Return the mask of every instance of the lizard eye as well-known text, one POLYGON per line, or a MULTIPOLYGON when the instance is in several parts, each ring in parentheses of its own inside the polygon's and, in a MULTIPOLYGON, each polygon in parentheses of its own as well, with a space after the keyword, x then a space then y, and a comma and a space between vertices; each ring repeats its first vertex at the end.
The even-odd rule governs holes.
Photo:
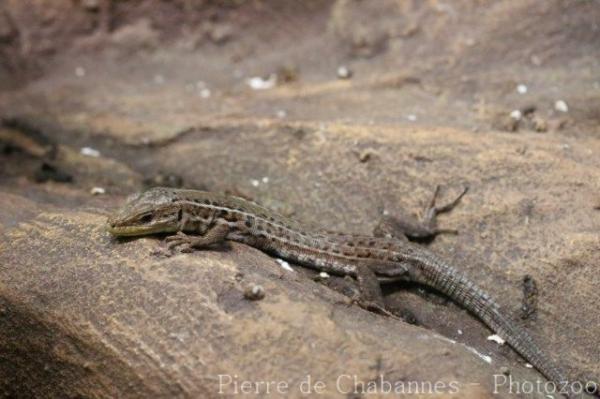
POLYGON ((152 214, 148 213, 140 217, 140 222, 143 223, 150 223, 148 222, 152 221, 152 214))

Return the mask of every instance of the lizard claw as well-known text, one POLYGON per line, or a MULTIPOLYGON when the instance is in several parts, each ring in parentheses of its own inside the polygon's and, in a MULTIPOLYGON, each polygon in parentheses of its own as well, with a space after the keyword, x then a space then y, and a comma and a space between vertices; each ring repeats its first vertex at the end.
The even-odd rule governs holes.
POLYGON ((352 304, 356 304, 360 307, 368 311, 388 317, 399 320, 401 319, 399 318, 379 304, 375 302, 362 299, 358 297, 354 297, 350 299, 352 304))
POLYGON ((179 231, 174 235, 166 237, 165 241, 167 242, 167 249, 172 250, 178 247, 181 252, 191 252, 191 246, 190 244, 191 238, 183 232, 179 231))
POLYGON ((189 236, 181 231, 176 231, 178 232, 174 235, 169 236, 164 239, 168 242, 169 241, 171 241, 178 240, 182 238, 188 238, 189 236))

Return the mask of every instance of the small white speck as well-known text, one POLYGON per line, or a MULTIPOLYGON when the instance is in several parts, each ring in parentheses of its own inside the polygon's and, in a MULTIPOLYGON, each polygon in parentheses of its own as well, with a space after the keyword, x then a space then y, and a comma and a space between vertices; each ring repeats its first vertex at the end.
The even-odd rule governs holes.
POLYGON ((484 361, 489 364, 493 363, 492 362, 492 360, 491 356, 485 355, 479 352, 475 349, 471 347, 467 346, 465 346, 467 349, 476 355, 484 361))
POLYGON ((178 340, 179 342, 184 343, 185 339, 186 338, 188 334, 184 333, 170 333, 169 336, 171 338, 178 340))
POLYGON ((562 144, 561 147, 561 149, 566 150, 570 149, 572 147, 568 144, 562 144))
POLYGON ((163 75, 158 74, 153 77, 154 84, 161 84, 165 83, 165 79, 163 75))
POLYGON ((82 67, 80 66, 75 68, 75 75, 80 78, 85 76, 86 72, 86 70, 82 67))
POLYGON ((416 121, 417 120, 417 116, 414 114, 409 114, 408 116, 407 114, 407 119, 412 122, 416 121))
POLYGON ((200 97, 205 99, 210 97, 211 96, 211 92, 210 89, 204 88, 200 90, 199 95, 200 97))
POLYGON ((525 366, 527 368, 533 368, 533 365, 529 364, 531 363, 526 363, 525 366))
POLYGON ((252 89, 257 90, 266 90, 275 87, 277 80, 277 74, 270 74, 267 78, 261 77, 257 77, 247 78, 246 82, 252 89))
POLYGON ((513 110, 512 112, 511 110, 510 117, 513 119, 519 121, 517 120, 521 120, 522 116, 522 112, 519 110, 513 110))
POLYGON ((487 340, 495 342, 500 345, 504 345, 506 341, 498 335, 494 334, 487 337, 487 340))
POLYGON ((255 179, 253 179, 249 182, 251 182, 252 186, 257 187, 258 187, 260 183, 259 180, 255 179))
POLYGON ((261 179, 264 184, 267 184, 269 181, 269 177, 265 177, 267 176, 264 177, 261 179))
POLYGON ((289 263, 284 260, 280 259, 281 258, 276 258, 276 260, 280 265, 283 269, 288 270, 286 271, 294 272, 294 270, 289 264, 289 263))
POLYGON ((463 331, 460 329, 457 330, 457 331, 459 335, 463 335, 463 331))
POLYGON ((101 195, 106 193, 106 191, 104 188, 100 187, 93 187, 90 191, 91 194, 94 195, 101 195))
POLYGON ((328 273, 324 272, 320 272, 319 275, 320 278, 325 279, 329 278, 331 276, 328 273))
POLYGON ((98 157, 100 156, 100 152, 97 150, 90 147, 83 147, 82 149, 81 147, 80 153, 83 155, 93 157, 98 157))
POLYGON ((516 89, 519 94, 523 94, 527 93, 528 89, 528 87, 524 84, 519 84, 516 89))
POLYGON ((340 79, 348 79, 352 77, 352 71, 347 67, 343 65, 341 66, 339 66, 337 70, 337 77, 340 79))
POLYGON ((559 111, 560 112, 568 112, 569 109, 567 104, 565 101, 561 100, 557 100, 554 105, 555 110, 559 111))
POLYGON ((284 110, 279 110, 276 112, 276 116, 281 119, 285 118, 287 116, 287 112, 284 110))
POLYGON ((388 216, 389 215, 389 211, 386 209, 384 209, 382 213, 384 216, 388 216))

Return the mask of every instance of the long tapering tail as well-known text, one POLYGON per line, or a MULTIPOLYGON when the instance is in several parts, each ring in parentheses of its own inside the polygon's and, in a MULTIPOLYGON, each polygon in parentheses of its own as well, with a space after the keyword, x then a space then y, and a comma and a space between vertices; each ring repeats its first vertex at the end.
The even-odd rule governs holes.
POLYGON ((474 314, 492 330, 506 341, 516 351, 548 379, 556 384, 557 392, 568 387, 569 381, 564 371, 549 358, 538 346, 529 333, 510 318, 501 312, 499 305, 485 292, 453 267, 437 257, 433 255, 424 262, 420 262, 421 267, 413 277, 420 283, 431 287, 443 293, 474 314))

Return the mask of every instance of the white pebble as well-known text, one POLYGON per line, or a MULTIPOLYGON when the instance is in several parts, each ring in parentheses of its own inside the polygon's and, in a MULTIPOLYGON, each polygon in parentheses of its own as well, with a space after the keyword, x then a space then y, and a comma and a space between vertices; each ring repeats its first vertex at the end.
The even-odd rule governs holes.
POLYGON ((457 331, 459 335, 463 335, 463 331, 460 329, 457 330, 457 331))
POLYGON ((258 187, 260 183, 259 180, 253 179, 251 181, 252 186, 257 187, 258 187))
POLYGON ((348 67, 341 65, 343 66, 339 66, 337 70, 337 77, 340 79, 348 79, 352 77, 352 72, 348 67))
POLYGON ((283 269, 288 270, 286 271, 294 272, 294 270, 289 264, 289 263, 284 260, 280 259, 281 258, 276 258, 276 260, 280 265, 283 269))
POLYGON ((529 364, 531 363, 526 363, 525 366, 527 368, 533 368, 533 365, 529 364))
POLYGON ((249 300, 260 300, 264 298, 265 296, 265 289, 260 285, 253 285, 249 287, 244 291, 244 297, 249 300))
POLYGON ((210 97, 211 95, 211 91, 209 89, 205 88, 200 90, 199 94, 201 98, 205 98, 205 99, 210 97))
POLYGON ((82 149, 81 147, 80 153, 83 155, 93 157, 98 157, 100 156, 100 152, 97 150, 90 147, 83 147, 82 149))
POLYGON ((265 184, 267 184, 269 181, 269 177, 266 177, 266 176, 262 178, 262 182, 265 184))
POLYGON ((283 119, 287 116, 287 112, 284 110, 279 110, 276 112, 276 116, 281 119, 283 119))
POLYGON ((487 340, 495 342, 500 345, 504 345, 506 341, 498 335, 494 334, 487 337, 487 340))
POLYGON ((90 191, 91 194, 94 195, 101 195, 106 193, 106 191, 104 188, 100 187, 93 187, 90 191))
POLYGON ((320 278, 325 279, 329 278, 331 276, 328 273, 324 272, 320 272, 319 275, 320 278))
POLYGON ((416 121, 417 120, 417 116, 413 114, 409 114, 408 116, 407 114, 407 119, 412 122, 416 121))
POLYGON ((277 82, 277 78, 276 74, 271 74, 268 78, 258 77, 253 77, 246 80, 246 82, 252 89, 257 90, 264 90, 274 88, 277 82))
POLYGON ((518 120, 516 121, 521 120, 522 116, 522 112, 519 110, 514 110, 510 113, 510 117, 513 119, 518 120))
POLYGON ((568 112, 569 109, 568 106, 565 101, 561 100, 557 100, 554 105, 554 107, 557 111, 562 112, 568 112))
POLYGON ((524 84, 520 84, 518 85, 517 86, 517 91, 519 94, 523 94, 527 93, 528 89, 528 87, 524 84))

